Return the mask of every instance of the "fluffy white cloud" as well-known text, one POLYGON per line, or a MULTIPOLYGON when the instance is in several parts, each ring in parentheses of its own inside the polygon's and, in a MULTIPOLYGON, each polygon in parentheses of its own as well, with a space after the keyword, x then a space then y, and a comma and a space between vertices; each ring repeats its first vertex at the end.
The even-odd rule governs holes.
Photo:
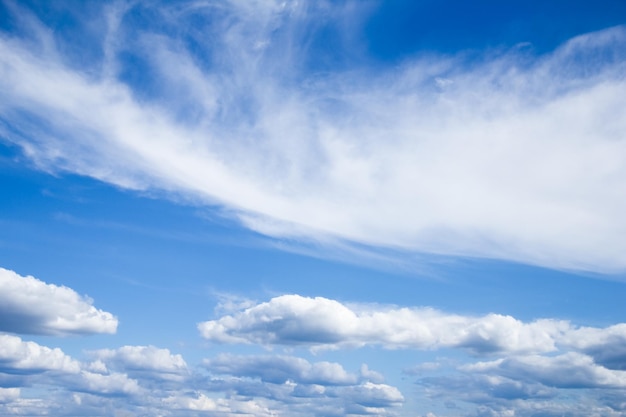
POLYGON ((611 369, 626 370, 626 322, 602 329, 588 327, 584 327, 568 333, 563 343, 571 347, 591 355, 595 361, 611 369))
POLYGON ((209 398, 202 394, 199 394, 196 398, 190 397, 168 397, 162 400, 167 407, 178 409, 198 411, 214 411, 217 409, 217 405, 215 401, 209 398))
POLYGON ((514 357, 488 362, 481 362, 466 366, 462 369, 469 371, 500 374, 517 379, 535 381, 548 386, 563 388, 626 388, 626 371, 612 370, 596 364, 590 356, 574 352, 569 352, 558 356, 543 356, 537 355, 514 357))
POLYGON ((24 341, 20 338, 15 336, 0 334, 0 371, 9 373, 14 372, 37 373, 48 371, 57 371, 65 373, 78 373, 81 368, 79 362, 64 354, 61 349, 42 346, 34 342, 24 341))
POLYGON ((404 397, 397 388, 384 384, 377 384, 370 382, 366 382, 363 384, 343 389, 344 395, 351 399, 356 403, 366 407, 381 408, 400 404, 404 402, 404 397))
POLYGON ((205 16, 212 41, 195 51, 181 49, 184 44, 172 34, 134 31, 124 26, 124 8, 114 9, 105 44, 101 75, 69 65, 43 27, 37 32, 44 40, 0 38, 0 117, 11 129, 1 128, 3 136, 20 146, 43 169, 71 171, 129 188, 156 188, 191 197, 196 201, 219 204, 249 227, 269 235, 346 241, 403 250, 507 259, 556 267, 611 271, 625 269, 626 199, 621 186, 626 180, 626 83, 622 76, 626 60, 626 29, 619 27, 576 37, 548 56, 534 57, 516 50, 468 63, 461 57, 432 57, 407 61, 405 65, 375 74, 365 69, 311 75, 300 62, 307 62, 307 50, 295 47, 310 34, 315 21, 343 13, 328 13, 329 4, 317 7, 306 2, 226 2, 219 7, 220 19, 210 19, 217 6, 162 7, 150 14, 165 27, 205 16), (145 65, 144 83, 156 86, 150 93, 122 78, 125 63, 117 56, 128 52, 145 65), (113 41, 124 33, 126 42, 113 41))
POLYGON ((30 385, 35 384, 61 386, 73 391, 82 391, 99 395, 122 394, 134 394, 139 392, 139 387, 137 381, 129 378, 126 374, 118 373, 110 373, 105 369, 94 369, 91 365, 80 362, 67 355, 60 349, 43 346, 31 341, 24 341, 16 336, 0 334, 0 376, 5 374, 17 376, 8 383, 22 385, 30 385))
POLYGON ((297 383, 325 385, 354 385, 358 379, 357 375, 346 372, 340 364, 328 362, 317 362, 312 364, 303 358, 277 355, 271 356, 237 356, 225 354, 209 360, 205 360, 204 366, 213 373, 226 374, 242 377, 257 377, 264 381, 275 383, 283 383, 290 381, 297 383))
POLYGON ((187 374, 188 370, 186 363, 180 354, 173 354, 167 349, 163 349, 152 346, 124 346, 117 349, 104 349, 91 352, 94 356, 114 369, 119 369, 123 371, 132 373, 139 372, 147 372, 157 377, 166 378, 170 378, 187 374))
POLYGON ((0 404, 8 402, 13 401, 20 397, 20 389, 18 388, 0 388, 0 404))
POLYGON ((227 391, 241 398, 261 398, 271 402, 276 413, 303 416, 330 416, 365 415, 392 416, 397 408, 403 405, 404 397, 398 388, 379 382, 368 380, 371 375, 377 380, 381 378, 379 374, 362 367, 361 378, 346 373, 340 365, 326 362, 311 363, 301 358, 282 356, 244 356, 223 355, 205 362, 205 366, 212 375, 210 386, 212 391, 227 391))
POLYGON ((171 396, 163 399, 163 404, 167 409, 191 411, 212 412, 216 413, 210 415, 231 416, 248 415, 262 417, 271 417, 277 415, 266 406, 262 404, 262 401, 229 399, 212 399, 201 393, 198 393, 194 396, 183 395, 175 396, 171 396))
POLYGON ((70 288, 45 283, 31 276, 23 277, 10 270, 0 268, 0 331, 20 333, 62 335, 73 334, 106 333, 115 333, 119 321, 110 313, 95 308, 91 299, 80 295, 70 288))
POLYGON ((75 382, 75 390, 103 395, 136 394, 140 392, 140 388, 137 381, 128 377, 126 374, 119 373, 101 374, 84 371, 80 375, 80 379, 75 382))
POLYGON ((335 348, 340 347, 356 347, 368 344, 376 344, 391 348, 407 348, 430 349, 445 347, 465 348, 476 354, 503 352, 540 352, 553 351, 562 334, 571 328, 568 322, 553 320, 540 320, 524 323, 512 317, 493 314, 480 317, 471 317, 449 314, 429 308, 391 308, 376 306, 349 306, 336 301, 320 297, 310 298, 297 295, 283 295, 218 319, 199 323, 198 328, 203 337, 217 343, 248 343, 294 345, 335 348))

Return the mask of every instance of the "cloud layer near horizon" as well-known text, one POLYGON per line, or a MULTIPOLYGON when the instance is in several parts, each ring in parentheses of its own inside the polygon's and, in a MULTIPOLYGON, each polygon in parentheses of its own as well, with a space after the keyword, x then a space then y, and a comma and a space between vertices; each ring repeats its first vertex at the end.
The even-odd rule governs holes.
MULTIPOLYGON (((567 321, 549 318, 527 322, 495 313, 482 316, 465 316, 418 306, 406 307, 343 303, 329 298, 310 298, 295 294, 278 296, 262 303, 221 295, 229 303, 219 302, 216 311, 222 316, 198 325, 201 334, 210 342, 227 345, 227 352, 202 357, 198 363, 188 364, 182 354, 150 345, 130 345, 86 351, 86 360, 76 359, 57 347, 50 347, 12 335, 0 333, 0 413, 22 415, 56 414, 106 416, 118 411, 179 416, 209 415, 266 417, 284 414, 295 417, 360 415, 396 416, 415 395, 432 404, 446 401, 446 406, 462 415, 508 416, 514 410, 516 415, 533 416, 539 410, 581 417, 591 415, 618 415, 625 409, 620 396, 626 385, 626 324, 619 323, 603 328, 577 326, 567 321), (381 373, 364 363, 350 370, 345 364, 320 358, 330 350, 364 348, 377 350, 376 355, 392 354, 387 349, 438 351, 435 362, 420 363, 413 360, 398 364, 419 388, 410 394, 385 379, 390 370, 381 373), (238 344, 244 343, 265 353, 235 354, 238 344)), ((47 295, 29 306, 56 306, 62 298, 70 308, 94 309, 71 289, 50 284, 3 269, 0 292, 19 307, 18 287, 26 294, 47 295), (27 291, 15 283, 29 283, 35 291, 27 291)), ((60 334, 50 328, 45 333, 60 334)))
POLYGON ((216 205, 254 230, 275 237, 349 242, 402 251, 497 258, 553 267, 613 272, 626 270, 626 221, 626 195, 621 185, 626 181, 626 80, 626 28, 618 27, 576 37, 549 54, 537 56, 523 47, 473 58, 466 56, 422 56, 376 73, 366 66, 321 72, 306 67, 311 51, 296 47, 296 40, 315 36, 315 22, 356 28, 366 12, 346 14, 340 8, 328 14, 329 3, 317 6, 292 2, 232 2, 222 4, 198 3, 193 7, 164 6, 154 15, 155 27, 132 28, 124 24, 133 6, 107 8, 99 39, 101 55, 84 68, 66 54, 67 44, 26 13, 17 18, 29 36, 0 38, 0 134, 20 147, 41 169, 79 173, 126 188, 157 190, 201 204, 216 205), (192 16, 204 16, 212 42, 203 42, 191 23, 192 16), (127 57, 147 68, 141 75, 132 73, 127 57), (184 34, 166 28, 191 25, 184 34))

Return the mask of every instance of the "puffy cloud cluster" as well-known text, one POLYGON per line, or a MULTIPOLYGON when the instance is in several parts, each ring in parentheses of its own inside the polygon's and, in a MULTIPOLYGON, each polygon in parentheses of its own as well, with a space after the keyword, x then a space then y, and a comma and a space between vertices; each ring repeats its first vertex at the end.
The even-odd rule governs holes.
POLYGON ((92 305, 93 301, 87 297, 81 296, 69 288, 46 283, 31 276, 24 277, 10 270, 0 268, 0 331, 24 334, 40 334, 57 335, 103 333, 116 333, 118 321, 111 313, 100 310, 92 305))
POLYGON ((489 362, 482 362, 465 366, 464 369, 468 371, 497 374, 512 378, 540 383, 546 386, 560 388, 626 388, 626 371, 611 370, 595 363, 593 359, 586 355, 574 352, 569 352, 565 354, 554 356, 542 356, 538 355, 514 357, 507 358, 489 362))
POLYGON ((139 389, 137 381, 128 378, 126 374, 110 372, 105 368, 95 368, 89 364, 80 362, 67 355, 59 348, 50 348, 31 341, 24 341, 19 337, 0 333, 0 375, 16 375, 10 382, 21 386, 29 386, 35 383, 49 385, 54 385, 56 381, 64 381, 64 385, 74 390, 100 394, 115 394, 126 395, 138 393, 139 389))
MULTIPOLYGON (((103 362, 81 362, 67 355, 59 348, 51 348, 32 341, 26 341, 14 335, 0 333, 0 385, 11 387, 0 393, 5 397, 6 409, 0 409, 11 414, 45 414, 57 407, 52 400, 44 402, 21 397, 21 391, 36 386, 63 388, 71 392, 80 392, 100 396, 130 396, 140 392, 139 383, 124 373, 110 371, 103 362)), ((115 333, 119 321, 112 314, 95 308, 91 299, 79 296, 73 289, 43 282, 31 276, 23 277, 12 271, 0 267, 0 330, 5 332, 62 336, 72 334, 115 333)))
MULTIPOLYGON (((407 366, 405 373, 414 376, 427 401, 449 404, 452 415, 476 416, 543 415, 620 415, 626 408, 618 393, 625 388, 626 378, 623 343, 626 338, 626 326, 619 324, 603 328, 578 327, 567 321, 548 319, 523 322, 512 317, 493 314, 477 317, 452 314, 428 308, 403 308, 373 305, 351 305, 320 297, 312 298, 295 295, 283 295, 258 304, 242 303, 240 309, 213 320, 198 324, 201 334, 209 340, 218 343, 259 344, 274 348, 281 345, 290 349, 302 346, 315 350, 349 348, 377 345, 386 349, 418 349, 423 350, 460 349, 469 353, 471 358, 477 355, 497 357, 487 361, 442 360, 407 366), (585 403, 574 406, 565 401, 573 395, 585 403)), ((371 404, 364 399, 352 403, 364 413, 372 412, 385 401, 377 402, 375 392, 384 392, 390 405, 394 397, 389 390, 376 391, 374 382, 343 386, 328 378, 323 389, 312 384, 316 369, 335 370, 333 374, 348 382, 356 377, 323 362, 312 364, 302 359, 280 356, 240 357, 225 355, 204 363, 211 372, 230 374, 238 378, 253 377, 272 384, 302 384, 292 392, 321 397, 333 390, 343 390, 343 395, 349 396, 368 391, 371 404)), ((249 386, 238 388, 243 395, 257 390, 249 386)))
POLYGON ((470 317, 446 313, 430 308, 397 308, 374 306, 348 306, 337 301, 320 297, 312 298, 295 295, 283 295, 215 320, 199 323, 198 328, 203 337, 216 343, 256 343, 266 345, 301 345, 324 348, 355 347, 366 345, 379 345, 389 348, 435 349, 445 347, 463 348, 477 354, 498 353, 548 352, 556 349, 555 342, 571 329, 568 322, 548 319, 524 323, 512 317, 492 314, 481 317, 470 317))
MULTIPOLYGON (((603 328, 577 327, 559 320, 539 320, 528 323, 509 317, 492 314, 479 317, 462 316, 426 308, 405 308, 371 305, 348 305, 330 299, 285 295, 260 304, 241 302, 227 310, 239 310, 209 323, 207 335, 222 343, 252 343, 268 345, 283 345, 289 349, 304 347, 356 348, 365 345, 396 349, 459 349, 470 353, 469 357, 407 365, 407 375, 414 375, 426 402, 446 404, 457 415, 528 416, 555 412, 574 416, 595 415, 618 415, 626 409, 618 394, 626 387, 626 379, 620 348, 626 328, 621 324, 603 328), (585 404, 574 406, 563 399, 572 396, 585 399, 585 404), (496 356, 488 360, 475 362, 476 354, 496 356)), ((125 346, 88 352, 91 361, 78 361, 59 350, 4 334, 0 340, 0 412, 30 415, 48 411, 60 416, 89 412, 90 416, 106 415, 106 410, 185 416, 195 413, 266 416, 284 414, 300 417, 358 415, 394 416, 406 402, 406 395, 398 387, 385 383, 383 376, 364 365, 356 372, 349 371, 340 363, 282 354, 243 355, 221 354, 203 360, 201 365, 190 367, 181 355, 156 346, 125 346), (23 394, 35 387, 53 387, 56 393, 43 402, 35 402, 23 394)))
POLYGON ((339 363, 321 362, 312 364, 302 358, 286 356, 238 357, 231 355, 222 355, 205 362, 205 367, 213 372, 238 376, 258 377, 263 381, 274 383, 284 383, 291 381, 298 383, 325 385, 351 385, 356 383, 358 378, 356 374, 348 374, 339 363))
MULTIPOLYGON (((615 271, 625 269, 626 202, 621 185, 626 179, 626 84, 622 76, 626 61, 626 28, 618 27, 574 38, 550 54, 538 57, 517 49, 468 62, 464 57, 423 57, 389 69, 352 68, 311 73, 304 63, 313 61, 309 47, 319 21, 340 25, 365 15, 356 5, 347 8, 307 2, 229 2, 163 6, 146 11, 143 3, 108 9, 104 41, 89 51, 103 50, 98 62, 86 69, 61 54, 65 46, 34 19, 27 21, 38 35, 0 38, 1 133, 43 169, 75 172, 131 189, 159 189, 220 206, 250 228, 272 236, 335 242, 350 242, 407 251, 498 258, 562 268, 615 271), (152 16, 154 27, 129 27, 124 16, 134 11, 152 16), (196 26, 199 18, 203 31, 169 31, 164 28, 196 26), (129 77, 142 64, 141 83, 129 77)), ((16 22, 28 12, 19 9, 16 22)))
POLYGON ((290 414, 298 411, 305 415, 392 415, 395 409, 402 405, 405 400, 401 392, 395 387, 382 382, 380 373, 370 371, 365 364, 358 373, 349 373, 338 363, 322 361, 313 363, 301 357, 278 355, 261 355, 239 356, 224 354, 204 361, 203 367, 213 375, 212 386, 223 388, 227 386, 240 396, 262 397, 287 404, 290 414))
POLYGON ((104 349, 92 352, 92 355, 102 362, 107 364, 109 368, 120 370, 132 374, 150 374, 157 378, 172 379, 179 379, 185 377, 189 372, 188 368, 186 363, 180 354, 173 354, 167 349, 163 349, 152 346, 124 346, 117 349, 104 349))

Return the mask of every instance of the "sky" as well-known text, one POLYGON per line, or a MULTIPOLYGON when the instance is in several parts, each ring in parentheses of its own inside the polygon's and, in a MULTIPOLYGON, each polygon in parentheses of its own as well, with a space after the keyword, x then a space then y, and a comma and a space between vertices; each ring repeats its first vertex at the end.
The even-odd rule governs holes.
POLYGON ((626 416, 626 56, 626 3, 622 0, 570 1, 408 1, 182 0, 88 1, 0 0, 0 416, 274 416, 489 417, 626 416))

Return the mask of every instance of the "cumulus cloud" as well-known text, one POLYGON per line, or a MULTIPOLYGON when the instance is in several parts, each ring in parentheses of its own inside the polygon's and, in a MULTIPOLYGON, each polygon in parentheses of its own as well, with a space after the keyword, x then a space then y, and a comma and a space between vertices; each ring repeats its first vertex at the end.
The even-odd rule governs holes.
POLYGON ((544 356, 536 355, 506 358, 490 362, 480 362, 476 364, 464 366, 464 369, 470 371, 501 374, 523 380, 530 380, 539 382, 545 385, 560 388, 624 388, 626 384, 626 371, 608 369, 595 363, 592 358, 586 355, 574 352, 569 352, 564 354, 555 356, 544 356))
POLYGON ((568 333, 564 343, 593 357, 596 362, 608 368, 613 369, 626 371, 626 323, 619 324, 602 329, 587 327, 583 327, 572 332, 568 333))
POLYGON ((23 415, 36 415, 43 414, 108 416, 113 412, 157 415, 186 416, 194 412, 228 416, 247 415, 263 416, 282 415, 295 416, 369 414, 384 416, 393 415, 392 411, 403 404, 403 396, 397 388, 383 383, 381 375, 363 365, 358 373, 348 372, 338 363, 324 361, 312 362, 295 356, 275 355, 246 356, 222 355, 205 360, 201 367, 189 369, 181 355, 173 354, 167 349, 150 346, 124 346, 117 349, 104 349, 88 352, 91 362, 74 359, 58 348, 51 348, 11 335, 0 334, 0 413, 23 415), (41 390, 47 391, 45 400, 31 400, 33 394, 41 395, 41 390))
POLYGON ((8 373, 16 372, 21 373, 39 373, 47 371, 57 371, 67 373, 79 373, 81 363, 64 354, 62 350, 58 348, 51 348, 40 345, 34 342, 24 341, 20 338, 16 336, 0 334, 0 371, 8 373))
POLYGON ((59 335, 101 333, 115 333, 119 322, 111 313, 95 308, 91 299, 80 295, 70 288, 45 283, 31 276, 21 276, 10 270, 0 268, 0 331, 17 333, 59 335))
POLYGON ((355 403, 366 407, 377 408, 383 408, 399 404, 404 402, 404 397, 397 388, 384 384, 377 384, 370 382, 366 382, 366 383, 348 388, 343 390, 347 393, 348 398, 352 398, 355 403))
POLYGON ((20 389, 18 388, 0 388, 0 403, 4 403, 12 401, 20 397, 20 389))
POLYGON ((162 190, 206 204, 218 205, 247 226, 270 236, 358 243, 402 251, 499 258, 554 267, 607 271, 625 270, 626 199, 621 186, 626 180, 626 84, 622 76, 626 61, 626 28, 618 27, 576 37, 549 54, 537 57, 516 49, 467 61, 464 56, 420 57, 390 69, 352 68, 312 73, 305 63, 315 61, 314 49, 307 48, 319 21, 356 30, 344 22, 365 16, 356 5, 345 9, 323 2, 235 2, 164 5, 150 12, 155 27, 133 28, 125 26, 123 14, 144 4, 112 9, 99 63, 85 69, 62 54, 63 43, 40 26, 30 38, 0 37, 1 133, 43 169, 70 171, 128 188, 162 190), (141 84, 134 81, 131 62, 142 64, 141 84), (164 28, 192 27, 183 33, 164 28), (205 23, 198 32, 197 19, 205 23), (100 75, 93 67, 105 68, 100 75))
POLYGON ((205 360, 202 366, 210 373, 210 380, 205 386, 216 392, 229 392, 241 398, 261 398, 272 402, 277 414, 285 413, 290 415, 315 416, 374 415, 384 416, 394 415, 394 411, 404 403, 404 397, 398 388, 384 383, 381 373, 370 370, 366 364, 362 365, 358 373, 347 372, 341 364, 324 361, 312 362, 300 357, 281 355, 252 355, 244 356, 228 354, 223 354, 205 360))
POLYGON ((230 399, 212 399, 201 393, 199 393, 194 396, 185 395, 171 396, 163 399, 163 403, 166 408, 176 410, 208 412, 213 412, 217 415, 231 416, 246 415, 264 417, 271 417, 276 415, 268 406, 263 405, 263 401, 230 399))
POLYGON ((274 383, 283 383, 290 381, 297 383, 325 385, 354 385, 358 379, 357 375, 346 372, 340 364, 328 362, 318 362, 312 364, 305 359, 291 356, 236 356, 225 354, 204 362, 204 366, 212 372, 220 374, 228 374, 236 376, 258 377, 263 381, 274 383))
POLYGON ((133 394, 139 391, 138 381, 128 378, 127 374, 117 373, 110 373, 104 369, 94 370, 89 364, 85 364, 67 355, 60 348, 52 348, 30 341, 24 341, 19 337, 0 333, 0 374, 17 375, 10 383, 21 385, 31 385, 35 383, 46 385, 54 385, 62 381, 61 385, 71 390, 87 392, 100 395, 125 394, 133 394))
POLYGON ((117 349, 103 349, 92 352, 92 355, 112 369, 116 369, 133 374, 148 374, 158 378, 171 379, 178 379, 187 375, 189 371, 186 363, 180 354, 173 354, 167 349, 158 348, 153 346, 124 346, 117 349))
POLYGON ((380 345, 389 348, 404 348, 433 349, 447 347, 464 348, 475 354, 485 354, 501 352, 546 352, 556 350, 556 342, 570 327, 569 322, 547 319, 524 323, 512 317, 495 314, 478 317, 470 317, 445 313, 431 308, 402 308, 375 306, 348 306, 337 301, 320 297, 312 298, 295 295, 284 295, 217 319, 200 323, 197 327, 204 338, 217 343, 256 343, 266 345, 301 345, 320 348, 359 347, 368 344, 380 345))
POLYGON ((80 378, 70 382, 69 386, 74 388, 75 390, 102 395, 128 395, 137 394, 141 391, 137 380, 130 378, 125 374, 119 373, 102 374, 84 371, 80 373, 80 378))

